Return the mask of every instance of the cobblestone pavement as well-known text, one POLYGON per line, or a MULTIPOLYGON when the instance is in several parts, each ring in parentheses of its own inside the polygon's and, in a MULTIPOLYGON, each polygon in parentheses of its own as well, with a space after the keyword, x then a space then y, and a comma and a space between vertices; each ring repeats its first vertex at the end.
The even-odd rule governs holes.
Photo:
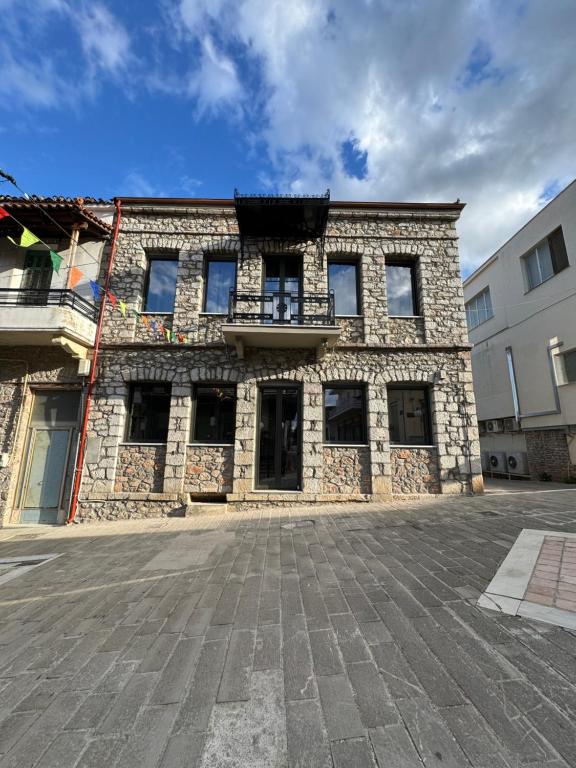
POLYGON ((440 499, 414 503, 264 511, 194 518, 86 525, 63 529, 8 529, 0 532, 0 559, 57 553, 61 555, 0 585, 0 767, 137 767, 375 768, 544 766, 552 768, 576 764, 576 635, 560 628, 477 609, 475 604, 523 527, 576 533, 576 489, 540 493, 440 499))

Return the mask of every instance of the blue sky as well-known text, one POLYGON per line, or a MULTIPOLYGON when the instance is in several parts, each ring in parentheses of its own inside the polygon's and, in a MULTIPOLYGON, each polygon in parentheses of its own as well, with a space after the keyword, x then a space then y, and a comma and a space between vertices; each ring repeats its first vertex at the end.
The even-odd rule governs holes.
POLYGON ((27 191, 40 194, 90 195, 231 196, 235 187, 246 192, 322 192, 329 186, 333 199, 404 200, 460 200, 468 203, 460 224, 462 261, 466 272, 484 259, 576 175, 576 77, 572 33, 576 26, 576 3, 571 0, 401 0, 122 0, 0 0, 3 31, 0 43, 0 166, 10 171, 27 191))

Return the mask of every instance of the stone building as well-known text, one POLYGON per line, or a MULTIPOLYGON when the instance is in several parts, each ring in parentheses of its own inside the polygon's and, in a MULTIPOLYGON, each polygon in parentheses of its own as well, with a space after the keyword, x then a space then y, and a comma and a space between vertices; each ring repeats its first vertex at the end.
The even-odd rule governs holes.
POLYGON ((462 204, 330 202, 328 197, 237 197, 223 200, 122 198, 120 227, 110 289, 140 313, 106 312, 77 515, 78 519, 138 517, 179 514, 196 504, 227 503, 230 508, 283 504, 381 500, 397 495, 463 493, 482 490, 470 357, 459 270, 456 225, 462 204))
POLYGON ((97 314, 88 280, 96 278, 106 242, 110 236, 113 207, 104 201, 91 199, 49 198, 18 198, 0 195, 0 206, 11 215, 0 218, 0 523, 64 522, 67 516, 82 407, 82 395, 95 337, 97 314), (24 248, 13 244, 7 237, 19 242, 23 225, 43 241, 24 248), (76 287, 69 288, 70 269, 75 265, 85 277, 76 287), (63 259, 58 270, 54 271, 49 248, 63 259))

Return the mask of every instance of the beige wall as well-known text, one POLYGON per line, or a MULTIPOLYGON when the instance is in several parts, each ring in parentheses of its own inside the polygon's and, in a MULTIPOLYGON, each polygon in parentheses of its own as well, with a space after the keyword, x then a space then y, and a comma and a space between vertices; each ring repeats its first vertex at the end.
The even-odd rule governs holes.
MULTIPOLYGON (((506 347, 512 346, 521 412, 525 413, 551 410, 555 408, 554 392, 549 369, 547 347, 552 342, 562 342, 561 352, 576 348, 576 182, 574 182, 531 220, 463 284, 466 302, 489 286, 495 316, 471 331, 469 335, 474 346, 472 360, 478 415, 479 420, 510 417, 514 415, 513 401, 506 360, 506 347), (520 258, 558 226, 562 226, 570 266, 533 290, 527 292, 520 258)), ((561 414, 524 418, 522 428, 532 428, 576 424, 576 383, 559 385, 561 414)))

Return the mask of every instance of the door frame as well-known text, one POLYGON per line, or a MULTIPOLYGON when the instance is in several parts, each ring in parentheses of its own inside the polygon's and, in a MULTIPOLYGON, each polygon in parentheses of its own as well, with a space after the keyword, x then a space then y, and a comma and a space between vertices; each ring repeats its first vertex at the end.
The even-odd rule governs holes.
MULTIPOLYGON (((283 253, 262 254, 262 294, 266 293, 266 285, 267 273, 266 266, 267 260, 277 259, 282 262, 279 279, 280 283, 284 287, 280 287, 278 291, 270 291, 270 293, 277 293, 284 294, 287 292, 285 288, 285 275, 286 260, 291 259, 297 261, 298 269, 298 276, 299 288, 297 297, 298 301, 298 315, 302 314, 301 310, 303 293, 304 259, 303 254, 292 255, 283 253)), ((276 321, 272 319, 271 323, 279 325, 285 324, 292 325, 292 320, 276 321)), ((265 301, 263 300, 260 313, 265 314, 265 301)), ((272 315, 275 309, 272 306, 272 315)), ((293 314, 290 309, 290 316, 293 314)))
POLYGON ((261 491, 266 491, 272 493, 297 493, 302 492, 303 460, 303 427, 302 423, 303 405, 303 386, 301 382, 285 381, 280 381, 268 382, 264 381, 257 384, 256 432, 254 473, 253 484, 254 490, 261 491), (297 412, 299 425, 298 448, 297 477, 297 487, 293 489, 275 489, 262 486, 259 481, 260 463, 260 444, 261 422, 262 389, 288 389, 290 388, 297 390, 297 412))

